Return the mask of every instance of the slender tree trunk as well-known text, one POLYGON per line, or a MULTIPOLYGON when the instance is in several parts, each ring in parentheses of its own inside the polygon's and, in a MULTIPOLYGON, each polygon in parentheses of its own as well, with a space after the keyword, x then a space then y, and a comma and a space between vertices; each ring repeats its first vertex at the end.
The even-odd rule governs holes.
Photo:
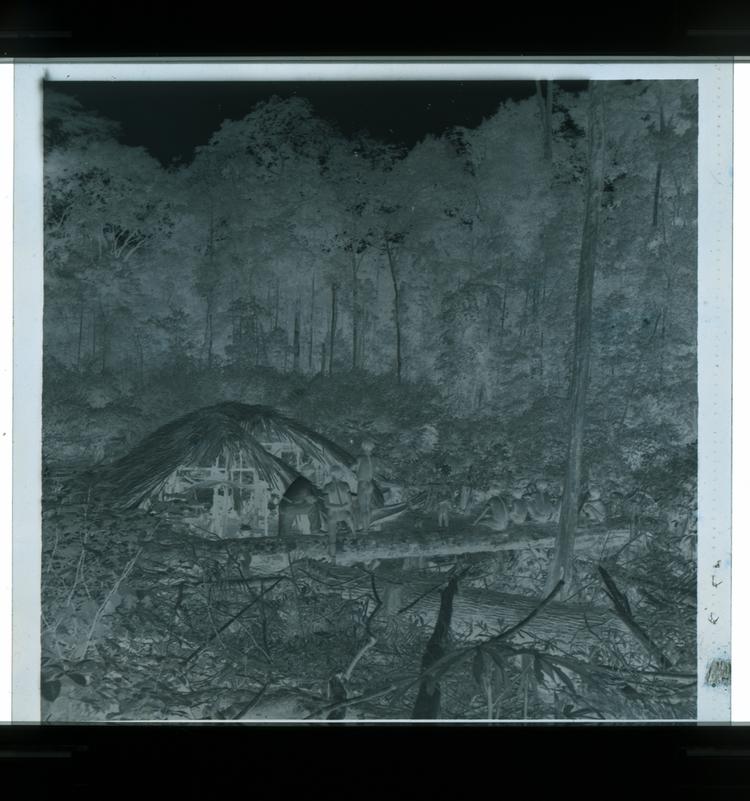
POLYGON ((396 334, 396 364, 397 380, 400 384, 402 380, 402 353, 401 330, 400 307, 400 293, 396 265, 390 246, 386 237, 385 246, 394 293, 394 307, 396 334))
POLYGON ((353 338, 352 345, 352 370, 356 370, 358 359, 359 319, 358 296, 357 263, 354 248, 352 248, 352 261, 351 266, 352 288, 352 334, 353 338))
POLYGON ((315 274, 313 274, 311 288, 310 326, 309 337, 309 347, 308 368, 310 372, 312 372, 313 352, 314 328, 315 291, 315 274))
POLYGON ((109 336, 109 324, 105 317, 103 311, 101 314, 101 333, 100 331, 101 345, 100 349, 101 357, 101 374, 103 375, 107 372, 108 362, 109 336))
POLYGON ((80 372, 83 339, 84 319, 84 312, 85 308, 83 298, 81 298, 79 308, 79 323, 77 347, 76 360, 76 370, 80 372))
POLYGON ((546 89, 546 100, 542 92, 541 81, 536 80, 536 95, 539 108, 542 134, 543 150, 545 160, 551 159, 551 120, 552 98, 552 82, 547 80, 546 89))
POLYGON ((334 346, 337 321, 337 284, 333 283, 331 287, 331 312, 330 335, 330 339, 328 355, 329 359, 329 365, 328 372, 329 376, 333 375, 334 346))
POLYGON ((359 350, 358 363, 361 369, 366 369, 365 358, 365 352, 367 328, 369 321, 369 315, 366 308, 363 313, 361 331, 359 341, 359 350))
POLYGON ((551 159, 552 155, 552 111, 553 89, 554 85, 553 81, 547 81, 545 131, 545 152, 548 159, 551 159))
POLYGON ((652 217, 652 226, 657 228, 658 222, 658 218, 661 178, 662 176, 662 146, 664 134, 664 112, 663 103, 660 97, 659 114, 659 123, 658 144, 659 150, 654 190, 654 195, 652 217))
MULTIPOLYGON (((206 329, 207 357, 207 366, 209 370, 212 368, 213 354, 213 319, 214 285, 207 292, 206 300, 207 306, 206 329)), ((210 208, 209 229, 208 255, 209 267, 212 280, 215 273, 215 246, 214 209, 212 204, 210 208)))
POLYGON ((544 331, 540 329, 539 355, 540 375, 543 379, 544 375, 544 331))
POLYGON ((652 218, 652 226, 657 228, 658 222, 658 214, 659 204, 660 188, 662 169, 662 164, 660 160, 657 167, 655 182, 652 218))
POLYGON ((212 314, 213 298, 212 293, 209 293, 206 298, 206 311, 204 335, 204 340, 207 356, 207 368, 211 370, 213 358, 212 350, 213 348, 213 329, 212 314))
POLYGON ((604 166, 603 104, 598 83, 591 81, 589 85, 588 136, 588 164, 586 188, 586 202, 578 276, 576 303, 576 314, 570 398, 568 452, 559 526, 555 551, 548 577, 546 592, 550 592, 561 578, 566 581, 566 595, 570 592, 573 576, 573 563, 580 485, 586 397, 590 368, 592 300, 604 166))
POLYGON ((269 360, 266 336, 262 323, 259 319, 257 322, 257 333, 260 355, 260 360, 262 364, 268 366, 269 360))
POLYGON ((527 286, 525 290, 523 311, 519 319, 519 343, 522 342, 526 334, 528 319, 529 295, 529 289, 527 286))
POLYGON ((326 355, 326 343, 324 340, 321 344, 321 357, 320 370, 320 374, 324 376, 325 375, 326 355))
POLYGON ((280 293, 279 280, 277 277, 276 282, 275 309, 274 314, 274 330, 278 329, 278 323, 280 304, 280 293))
POLYGON ((300 366, 300 305, 298 300, 295 310, 294 325, 293 354, 293 368, 294 372, 299 372, 300 366))
POLYGON ((138 385, 142 387, 144 383, 144 355, 143 342, 138 330, 134 330, 133 334, 138 362, 138 385))

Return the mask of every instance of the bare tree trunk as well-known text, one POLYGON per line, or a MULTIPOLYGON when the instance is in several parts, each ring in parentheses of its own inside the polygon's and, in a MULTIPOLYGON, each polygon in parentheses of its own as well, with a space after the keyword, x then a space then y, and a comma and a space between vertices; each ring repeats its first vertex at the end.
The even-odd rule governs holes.
POLYGON ((331 314, 330 335, 330 339, 328 355, 329 359, 329 365, 328 372, 329 376, 333 375, 334 346, 337 320, 337 284, 334 282, 331 286, 331 314))
POLYGON ((663 102, 660 96, 659 111, 659 120, 658 145, 659 150, 656 175, 655 181, 652 220, 652 226, 655 228, 658 224, 658 216, 661 180, 662 174, 662 146, 664 134, 664 113, 663 102))
POLYGON ((213 311, 211 310, 208 321, 209 325, 208 352, 208 368, 211 369, 213 364, 213 311))
POLYGON ((312 372, 313 352, 314 326, 315 293, 315 274, 313 274, 311 288, 310 326, 309 337, 309 345, 308 368, 310 372, 312 372))
POLYGON ((246 317, 241 307, 238 316, 238 330, 237 334, 238 356, 238 361, 242 362, 245 352, 246 317))
POLYGON ((100 300, 99 307, 99 316, 100 320, 99 333, 99 337, 101 342, 100 349, 100 355, 101 359, 100 366, 100 371, 102 375, 106 372, 108 366, 107 362, 109 343, 109 322, 105 313, 103 305, 100 300))
POLYGON ((138 385, 142 387, 144 383, 144 351, 143 342, 139 332, 136 328, 133 333, 134 337, 134 341, 136 348, 136 352, 138 360, 138 385))
POLYGON ((539 355, 540 375, 543 379, 544 375, 544 331, 540 329, 539 355))
POLYGON ((300 366, 300 304, 298 300, 295 310, 294 323, 293 348, 293 368, 294 372, 299 372, 300 366))
POLYGON ((361 369, 365 369, 366 366, 365 361, 365 352, 367 328, 369 320, 369 316, 366 308, 364 309, 362 320, 362 328, 359 340, 359 350, 358 363, 361 369))
POLYGON ((353 338, 352 345, 352 370, 356 370, 358 358, 359 320, 358 295, 357 264, 356 255, 352 246, 352 262, 351 266, 352 288, 352 334, 353 338))
POLYGON ((276 282, 275 310, 274 313, 274 324, 273 328, 275 331, 278 327, 278 323, 280 303, 280 293, 279 280, 277 277, 276 282))
POLYGON ((268 366, 269 362, 268 351, 265 330, 264 332, 263 326, 260 320, 257 320, 257 334, 260 356, 260 360, 264 365, 268 366))
POLYGON ((547 159, 551 159, 552 155, 552 109, 553 89, 554 85, 553 81, 547 81, 546 102, 545 133, 545 151, 547 159))
POLYGON ((542 132, 543 150, 545 160, 551 160, 551 120, 552 98, 552 82, 547 80, 546 89, 546 100, 543 95, 541 85, 541 81, 536 80, 536 94, 539 108, 542 132))
POLYGON ((102 321, 101 342, 101 374, 103 375, 106 373, 108 366, 109 333, 108 324, 102 321))
POLYGON ((211 369, 213 356, 212 352, 213 346, 213 334, 212 315, 213 297, 211 291, 206 298, 206 311, 204 335, 204 345, 206 349, 207 357, 207 365, 208 369, 211 369))
POLYGON ((324 376, 325 375, 326 355, 326 343, 324 340, 321 344, 321 355, 320 374, 324 376))
MULTIPOLYGON (((213 322, 212 317, 213 313, 214 291, 214 285, 207 292, 206 300, 207 306, 206 331, 207 355, 207 366, 209 370, 212 368, 213 354, 213 322)), ((214 209, 212 204, 210 210, 208 251, 209 267, 212 277, 214 274, 215 266, 214 262, 215 252, 215 246, 214 209)))
POLYGON ((390 246, 386 237, 385 246, 394 292, 394 305, 396 336, 396 363, 397 380, 400 384, 402 380, 402 354, 400 308, 400 292, 396 266, 390 246))
POLYGON ((76 360, 76 370, 80 372, 83 337, 84 319, 84 312, 85 308, 83 298, 81 298, 79 308, 79 323, 77 347, 76 360))
POLYGON ((589 87, 588 138, 588 164, 586 190, 586 204, 578 276, 574 344, 570 399, 568 452, 559 526, 555 551, 547 581, 545 593, 549 593, 562 578, 567 584, 566 594, 570 592, 573 575, 573 563, 579 499, 586 397, 590 368, 592 300, 604 166, 603 104, 598 83, 591 80, 589 87))

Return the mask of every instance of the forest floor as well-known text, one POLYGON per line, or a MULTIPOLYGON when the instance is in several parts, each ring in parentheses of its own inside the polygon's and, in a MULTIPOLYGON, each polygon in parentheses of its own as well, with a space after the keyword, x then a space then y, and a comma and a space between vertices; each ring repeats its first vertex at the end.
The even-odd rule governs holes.
MULTIPOLYGON (((116 512, 69 500, 61 489, 72 471, 123 454, 140 436, 198 406, 232 398, 263 404, 276 392, 277 407, 351 449, 364 433, 377 438, 380 453, 407 487, 422 489, 436 483, 454 483, 473 441, 451 435, 473 428, 412 388, 389 387, 373 400, 372 387, 359 387, 354 401, 350 382, 312 383, 300 395, 297 378, 274 377, 239 398, 238 385, 195 382, 187 399, 156 385, 137 402, 119 392, 114 380, 76 388, 58 379, 46 385, 42 598, 42 692, 44 720, 223 719, 318 719, 338 714, 350 719, 411 719, 417 693, 427 680, 442 690, 440 717, 456 719, 689 719, 695 716, 695 563, 658 516, 635 525, 628 519, 580 530, 575 596, 541 601, 556 527, 527 524, 499 532, 473 524, 478 509, 463 515, 453 508, 447 531, 438 527, 434 510, 413 510, 374 533, 341 539, 335 564, 311 541, 302 548, 277 548, 279 560, 265 563, 251 554, 263 542, 207 544, 152 512, 116 512), (442 661, 427 675, 423 656, 441 615, 440 600, 451 577, 458 583, 442 661)), ((474 437, 487 439, 490 422, 477 419, 474 437)), ((477 461, 492 459, 494 440, 473 455, 477 461)))

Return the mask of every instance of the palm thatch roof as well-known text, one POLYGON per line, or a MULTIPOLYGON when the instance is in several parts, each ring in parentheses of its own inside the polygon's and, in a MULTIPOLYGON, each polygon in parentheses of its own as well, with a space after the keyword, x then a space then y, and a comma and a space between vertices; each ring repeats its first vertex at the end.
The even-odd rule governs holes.
POLYGON ((180 467, 202 467, 214 464, 218 458, 228 458, 236 463, 240 461, 256 469, 260 478, 268 483, 272 490, 282 493, 300 474, 287 463, 267 452, 263 447, 248 431, 234 404, 220 404, 197 410, 165 425, 150 434, 125 456, 110 465, 97 468, 95 476, 87 476, 99 493, 105 494, 112 505, 118 508, 134 508, 161 491, 169 477, 180 467))
POLYGON ((357 458, 329 439, 291 418, 281 414, 271 407, 229 402, 220 405, 228 414, 235 415, 242 421, 248 432, 261 442, 278 441, 287 442, 299 448, 301 452, 318 462, 330 465, 337 464, 353 469, 357 458))
MULTIPOLYGON (((322 465, 341 465, 352 471, 357 459, 340 446, 309 428, 269 407, 232 402, 225 402, 196 410, 161 427, 149 435, 125 456, 109 465, 101 466, 81 477, 87 487, 94 487, 98 496, 105 496, 108 503, 116 508, 135 508, 160 492, 169 478, 179 467, 205 467, 214 464, 219 458, 254 467, 259 478, 267 482, 270 488, 282 494, 301 474, 286 462, 267 451, 263 444, 269 442, 287 442, 297 447, 302 455, 322 465)), ((377 488, 373 502, 379 506, 383 501, 382 494, 377 488)))

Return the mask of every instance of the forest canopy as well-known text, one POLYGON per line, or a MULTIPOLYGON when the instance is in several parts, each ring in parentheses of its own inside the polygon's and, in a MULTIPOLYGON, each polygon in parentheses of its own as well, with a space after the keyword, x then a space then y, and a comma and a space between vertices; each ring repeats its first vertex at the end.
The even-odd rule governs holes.
MULTIPOLYGON (((46 392, 75 375, 77 386, 106 396, 88 404, 99 409, 113 402, 142 408, 149 388, 175 375, 214 376, 207 384, 223 390, 194 399, 207 402, 238 394, 232 380, 258 372, 248 402, 259 402, 270 371, 305 387, 316 377, 367 384, 379 378, 422 389, 421 398, 432 397, 457 433, 463 420, 486 418, 515 441, 536 440, 528 462, 561 463, 564 434, 558 429, 569 383, 577 266, 585 192, 586 96, 541 81, 535 97, 500 100, 496 112, 475 128, 453 128, 406 148, 362 134, 345 136, 301 97, 268 97, 240 120, 226 120, 188 163, 166 168, 144 149, 120 144, 117 123, 81 106, 72 96, 48 89, 45 94, 45 344, 46 392), (525 426, 544 432, 542 437, 526 437, 525 426)), ((631 81, 606 83, 606 166, 593 309, 590 429, 597 449, 622 470, 640 470, 664 441, 680 447, 696 439, 696 382, 697 88, 694 82, 631 81)), ((355 406, 372 406, 361 396, 355 406)))

